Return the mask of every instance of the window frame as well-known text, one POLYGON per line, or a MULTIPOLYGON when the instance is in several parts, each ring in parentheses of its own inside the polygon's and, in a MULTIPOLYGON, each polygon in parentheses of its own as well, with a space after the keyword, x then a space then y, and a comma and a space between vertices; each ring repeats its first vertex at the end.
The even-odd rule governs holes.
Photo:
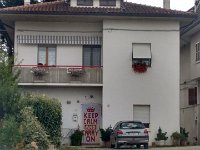
POLYGON ((83 66, 87 66, 84 64, 84 48, 91 48, 90 51, 91 52, 90 57, 90 65, 86 65, 92 67, 94 67, 101 67, 102 59, 101 61, 102 57, 101 51, 102 53, 101 45, 83 45, 82 56, 83 60, 82 58, 82 62, 83 66), (92 49, 94 48, 100 48, 100 56, 99 65, 95 65, 95 66, 93 64, 93 58, 92 60, 93 56, 92 49))
POLYGON ((198 94, 198 88, 196 87, 192 87, 194 88, 189 88, 188 91, 188 105, 197 105, 198 96, 197 92, 198 94))
POLYGON ((47 49, 51 48, 55 48, 55 64, 50 66, 55 66, 57 63, 57 46, 55 45, 38 45, 38 49, 37 60, 37 64, 39 64, 39 51, 40 47, 45 47, 46 48, 46 52, 45 59, 46 59, 45 64, 42 65, 47 66, 49 66, 49 62, 48 57, 49 59, 48 52, 49 50, 47 49))
POLYGON ((116 6, 116 2, 117 4, 116 0, 99 0, 99 5, 102 6, 116 6))
POLYGON ((197 42, 195 45, 195 57, 196 59, 195 58, 196 63, 199 63, 200 61, 200 42, 197 42))
POLYGON ((77 6, 93 6, 93 2, 94 4, 93 0, 77 0, 77 6))

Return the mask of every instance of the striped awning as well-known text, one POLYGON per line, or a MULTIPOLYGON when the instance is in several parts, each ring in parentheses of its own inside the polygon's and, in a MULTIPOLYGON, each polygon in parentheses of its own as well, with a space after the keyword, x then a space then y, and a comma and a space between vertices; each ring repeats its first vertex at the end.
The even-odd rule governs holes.
POLYGON ((100 36, 56 36, 50 35, 52 36, 46 35, 17 35, 17 43, 22 44, 57 44, 74 45, 101 45, 102 43, 102 37, 100 36))

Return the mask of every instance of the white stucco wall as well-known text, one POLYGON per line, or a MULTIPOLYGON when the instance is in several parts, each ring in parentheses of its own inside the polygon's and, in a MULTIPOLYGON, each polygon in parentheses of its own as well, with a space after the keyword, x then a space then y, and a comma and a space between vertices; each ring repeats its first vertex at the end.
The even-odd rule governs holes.
MULTIPOLYGON (((22 60, 21 65, 36 65, 37 63, 38 45, 34 44, 21 44, 17 43, 17 35, 47 35, 66 36, 64 35, 71 36, 77 36, 75 35, 82 36, 102 36, 102 23, 98 22, 16 22, 15 25, 15 55, 17 59, 17 63, 22 60)), ((82 65, 82 45, 61 45, 59 43, 56 47, 56 52, 57 56, 56 61, 56 65, 82 65)))
POLYGON ((92 87, 94 88, 86 87, 61 87, 24 87, 21 89, 26 92, 30 92, 37 95, 42 95, 44 94, 50 97, 55 98, 56 98, 61 102, 62 106, 62 119, 63 125, 62 123, 62 128, 73 128, 73 129, 78 127, 82 128, 82 115, 81 104, 92 103, 102 104, 102 88, 100 87, 92 87), (76 122, 75 123, 72 119, 73 114, 77 114, 78 116, 78 121, 76 122), (71 104, 67 104, 67 101, 71 101, 71 104), (90 98, 90 95, 93 95, 93 98, 90 98), (79 101, 79 103, 76 102, 79 101))
POLYGON ((132 21, 128 20, 124 21, 112 20, 104 20, 103 25, 103 64, 104 68, 103 77, 104 81, 103 88, 103 125, 105 128, 110 125, 114 126, 115 123, 120 120, 133 120, 133 104, 150 105, 150 143, 154 140, 159 126, 168 133, 169 138, 173 131, 179 131, 180 116, 179 109, 179 74, 180 68, 179 55, 179 23, 175 21, 174 22, 166 21, 156 21, 138 20, 132 21), (151 43, 152 59, 152 66, 146 73, 140 74, 134 72, 132 68, 132 43, 151 43))

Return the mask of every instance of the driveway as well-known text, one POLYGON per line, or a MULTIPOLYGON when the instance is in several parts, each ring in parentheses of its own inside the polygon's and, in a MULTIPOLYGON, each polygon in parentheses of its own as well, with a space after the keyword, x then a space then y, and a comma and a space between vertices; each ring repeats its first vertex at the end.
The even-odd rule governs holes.
MULTIPOLYGON (((167 147, 163 148, 148 148, 151 150, 200 150, 200 146, 187 146, 185 147, 169 147, 165 148, 167 147)), ((116 149, 112 149, 100 148, 88 148, 88 150, 114 150, 116 149)), ((134 150, 132 149, 127 148, 124 148, 120 149, 117 150, 134 150)), ((142 150, 142 148, 140 149, 133 149, 136 150, 142 150)))

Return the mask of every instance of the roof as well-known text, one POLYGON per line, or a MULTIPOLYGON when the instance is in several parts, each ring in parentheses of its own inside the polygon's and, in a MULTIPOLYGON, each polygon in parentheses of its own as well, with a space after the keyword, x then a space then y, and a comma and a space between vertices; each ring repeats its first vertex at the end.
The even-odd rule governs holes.
POLYGON ((149 6, 127 2, 122 2, 121 8, 101 7, 102 8, 94 7, 70 7, 69 2, 68 3, 63 1, 55 1, 53 2, 41 3, 22 6, 11 7, 0 9, 0 14, 35 14, 40 15, 38 14, 47 15, 90 15, 95 16, 93 15, 110 16, 127 16, 156 17, 180 17, 191 18, 195 16, 195 14, 191 12, 186 12, 167 9, 163 9, 163 8, 149 6))

